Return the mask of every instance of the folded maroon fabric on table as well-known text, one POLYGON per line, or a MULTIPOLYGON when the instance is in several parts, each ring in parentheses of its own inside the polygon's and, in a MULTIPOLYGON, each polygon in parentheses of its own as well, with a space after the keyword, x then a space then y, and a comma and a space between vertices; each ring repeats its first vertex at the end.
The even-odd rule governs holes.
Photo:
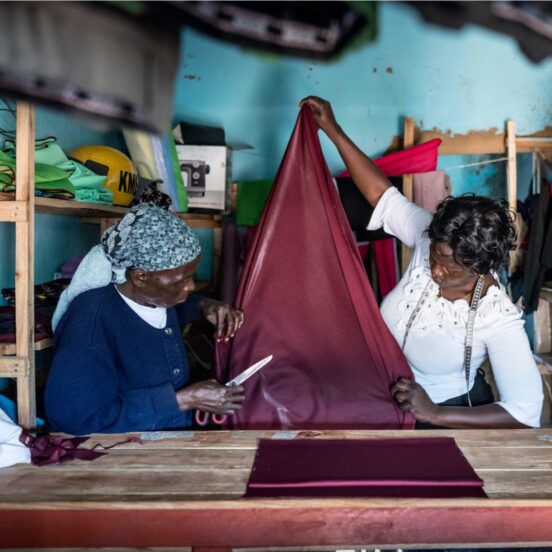
POLYGON ((486 497, 483 487, 483 482, 477 475, 452 438, 416 438, 369 440, 261 440, 258 449, 246 491, 246 497, 294 497, 383 497, 424 498, 486 497))

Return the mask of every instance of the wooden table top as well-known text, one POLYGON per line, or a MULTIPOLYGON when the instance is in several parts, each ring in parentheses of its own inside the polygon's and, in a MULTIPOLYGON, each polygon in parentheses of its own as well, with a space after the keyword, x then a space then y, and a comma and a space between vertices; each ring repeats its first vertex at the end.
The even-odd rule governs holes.
MULTIPOLYGON (((40 467, 21 465, 0 469, 0 534, 9 546, 147 546, 236 546, 333 544, 350 545, 403 545, 407 543, 527 543, 533 546, 552 543, 552 429, 533 430, 347 431, 247 431, 156 432, 140 434, 144 443, 126 443, 108 451, 107 455, 91 462, 77 460, 58 466, 40 467), (289 499, 242 499, 259 438, 373 439, 415 437, 452 436, 484 483, 489 499, 371 499, 367 498, 289 499), (107 523, 111 530, 98 535, 97 526, 107 523), (39 534, 22 529, 41 526, 39 534), (94 529, 83 521, 95 519, 94 529)), ((128 439, 126 435, 93 435, 84 447, 99 443, 108 446, 128 439)))

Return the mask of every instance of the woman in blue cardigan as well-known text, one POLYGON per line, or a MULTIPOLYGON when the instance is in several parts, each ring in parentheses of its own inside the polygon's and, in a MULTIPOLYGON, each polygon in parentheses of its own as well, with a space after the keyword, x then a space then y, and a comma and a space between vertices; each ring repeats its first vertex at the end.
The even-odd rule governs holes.
POLYGON ((54 429, 72 434, 105 433, 183 428, 191 426, 191 411, 196 410, 219 414, 231 414, 240 408, 245 398, 243 387, 225 387, 213 379, 188 385, 190 369, 180 333, 183 325, 202 316, 215 325, 217 339, 229 340, 244 322, 243 312, 212 299, 189 296, 195 289, 194 276, 201 252, 197 238, 185 222, 153 204, 138 204, 103 235, 101 244, 94 247, 82 261, 69 287, 64 291, 54 314, 55 352, 45 394, 47 416, 54 429))

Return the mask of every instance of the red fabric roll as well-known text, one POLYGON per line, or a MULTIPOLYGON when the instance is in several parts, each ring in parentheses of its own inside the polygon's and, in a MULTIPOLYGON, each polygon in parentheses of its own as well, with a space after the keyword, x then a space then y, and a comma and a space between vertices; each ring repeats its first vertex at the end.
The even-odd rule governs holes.
MULTIPOLYGON (((412 173, 421 173, 435 170, 437 166, 438 148, 442 141, 439 139, 433 139, 422 144, 396 152, 391 153, 372 161, 387 177, 396 176, 412 173)), ((350 176, 349 172, 346 170, 339 174, 339 177, 350 176)))
POLYGON ((260 221, 241 276, 236 303, 245 313, 245 323, 232 341, 216 344, 217 376, 220 381, 228 381, 265 356, 273 354, 274 359, 245 383, 247 398, 243 407, 231 420, 232 427, 239 428, 411 428, 414 420, 410 414, 402 412, 390 394, 390 386, 401 376, 412 378, 412 373, 398 345, 383 322, 340 200, 321 151, 316 125, 308 107, 303 107, 260 221))

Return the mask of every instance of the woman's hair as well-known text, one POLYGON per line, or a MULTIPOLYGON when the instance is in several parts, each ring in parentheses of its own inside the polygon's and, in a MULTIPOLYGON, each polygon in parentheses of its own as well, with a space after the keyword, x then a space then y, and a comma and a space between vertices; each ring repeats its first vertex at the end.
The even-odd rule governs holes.
POLYGON ((513 220, 515 215, 510 211, 506 200, 496 200, 471 194, 465 194, 458 197, 447 196, 439 205, 425 234, 434 242, 445 242, 453 251, 455 261, 473 272, 485 274, 492 270, 496 270, 509 262, 509 251, 515 249, 516 241, 516 232, 513 220))

